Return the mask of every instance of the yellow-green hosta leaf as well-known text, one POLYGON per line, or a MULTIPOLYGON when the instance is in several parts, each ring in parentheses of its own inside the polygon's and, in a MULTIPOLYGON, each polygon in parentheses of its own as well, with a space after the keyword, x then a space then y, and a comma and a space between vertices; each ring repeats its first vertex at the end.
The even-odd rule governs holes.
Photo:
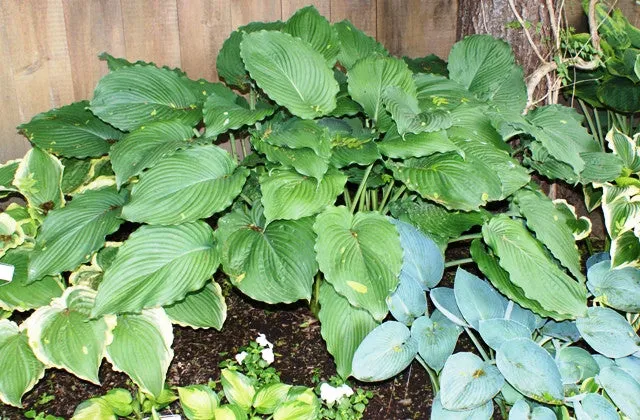
POLYGON ((126 202, 126 190, 118 193, 114 186, 95 190, 89 190, 82 194, 77 196, 63 208, 51 212, 46 218, 36 239, 36 243, 29 266, 28 276, 30 281, 38 280, 46 275, 51 275, 75 269, 78 265, 89 260, 93 253, 104 245, 105 236, 116 231, 123 221, 119 218, 121 207, 126 202))
POLYGON ((144 310, 138 314, 125 314, 117 316, 117 324, 113 332, 113 340, 107 348, 107 358, 116 370, 126 373, 141 390, 150 394, 157 398, 162 394, 167 371, 173 356, 173 351, 171 347, 173 340, 173 332, 171 322, 162 308, 144 310))
POLYGON ((0 199, 5 197, 14 192, 18 192, 18 190, 13 184, 14 177, 19 165, 21 160, 17 159, 16 160, 12 160, 0 165, 0 199))
POLYGON ((368 310, 376 320, 381 321, 388 313, 386 298, 396 289, 402 265, 402 251, 399 235, 395 227, 388 219, 376 212, 360 212, 353 216, 346 207, 330 207, 318 216, 314 228, 318 237, 316 244, 317 259, 321 270, 324 274, 326 279, 338 293, 346 297, 352 305, 368 310))
POLYGON ((39 217, 46 216, 49 211, 62 207, 64 204, 64 198, 61 189, 61 184, 63 168, 59 160, 54 156, 46 152, 39 148, 35 147, 30 149, 21 161, 17 168, 13 182, 20 192, 26 199, 31 210, 39 217))
POLYGON ((221 374, 221 381, 224 393, 229 402, 238 406, 246 412, 248 412, 251 407, 256 391, 253 382, 250 378, 239 372, 228 369, 222 369, 221 374))
POLYGON ((0 321, 0 402, 22 408, 21 398, 24 394, 33 388, 38 381, 44 376, 45 366, 37 359, 29 345, 26 333, 23 328, 11 321, 4 319, 0 321))
POLYGON ((116 420, 120 417, 116 415, 108 402, 102 398, 98 397, 99 398, 92 398, 82 402, 75 409, 71 420, 116 420))
POLYGON ((132 188, 131 201, 123 208, 122 217, 131 221, 165 225, 178 224, 208 217, 225 209, 240 192, 248 174, 247 168, 237 168, 237 164, 232 160, 228 152, 215 145, 197 145, 165 157, 154 166, 140 176, 140 181, 132 188))
POLYGON ((280 383, 273 383, 258 390, 254 397, 252 405, 257 412, 261 414, 272 414, 279 405, 284 401, 285 401, 289 391, 292 387, 291 385, 280 383))
POLYGON ((220 261, 213 235, 213 230, 204 222, 199 221, 173 226, 142 226, 129 237, 118 251, 114 261, 105 272, 99 287, 95 306, 92 312, 93 317, 111 313, 138 312, 142 309, 171 304, 184 298, 187 293, 201 289, 216 270, 220 261))
POLYGON ((95 290, 80 286, 76 286, 66 289, 62 297, 54 299, 50 305, 36 310, 25 322, 30 345, 37 357, 48 367, 64 369, 77 376, 99 385, 98 370, 105 354, 106 346, 113 340, 112 331, 115 326, 115 318, 110 316, 93 319, 89 319, 89 312, 95 298, 95 290))
POLYGON ((248 416, 245 410, 237 405, 233 404, 224 404, 214 410, 215 420, 247 420, 248 416))
POLYGON ((327 19, 321 15, 314 6, 307 6, 296 11, 283 26, 282 31, 308 42, 315 50, 324 56, 330 66, 334 65, 338 54, 340 50, 340 42, 336 33, 327 19))
POLYGON ((339 90, 339 86, 333 75, 331 68, 324 56, 316 51, 310 44, 303 40, 284 33, 273 31, 261 31, 245 35, 240 45, 242 59, 251 76, 265 93, 278 104, 287 108, 292 114, 305 119, 313 119, 330 113, 336 106, 336 95, 339 90))
POLYGON ((202 328, 213 328, 221 330, 227 315, 227 306, 220 287, 216 282, 211 281, 201 290, 187 294, 184 299, 173 304, 165 307, 165 311, 173 323, 183 326, 187 326, 195 329, 202 328))
POLYGON ((185 387, 178 387, 178 392, 180 400, 180 403, 186 417, 191 420, 200 420, 215 419, 215 414, 214 413, 219 404, 219 399, 216 393, 209 387, 205 385, 192 385, 185 387))

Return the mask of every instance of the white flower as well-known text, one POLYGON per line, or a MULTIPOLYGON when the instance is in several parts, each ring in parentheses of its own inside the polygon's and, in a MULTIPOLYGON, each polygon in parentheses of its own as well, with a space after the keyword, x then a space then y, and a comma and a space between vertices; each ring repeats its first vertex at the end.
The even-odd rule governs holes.
POLYGON ((261 352, 261 358, 269 364, 273 363, 274 359, 274 355, 273 350, 271 347, 265 347, 261 352))
POLYGON ((273 344, 269 342, 266 338, 265 334, 261 333, 260 333, 256 339, 256 341, 259 345, 263 347, 267 347, 271 349, 273 348, 273 344))
POLYGON ((320 387, 321 399, 325 401, 327 404, 331 404, 339 400, 344 397, 353 395, 353 391, 348 385, 344 384, 336 388, 327 383, 323 383, 320 387))
POLYGON ((346 384, 342 384, 341 386, 336 389, 341 390, 342 396, 351 397, 354 393, 354 391, 346 384))
POLYGON ((242 352, 235 355, 235 358, 238 364, 242 364, 244 360, 247 356, 248 355, 246 351, 242 351, 242 352))

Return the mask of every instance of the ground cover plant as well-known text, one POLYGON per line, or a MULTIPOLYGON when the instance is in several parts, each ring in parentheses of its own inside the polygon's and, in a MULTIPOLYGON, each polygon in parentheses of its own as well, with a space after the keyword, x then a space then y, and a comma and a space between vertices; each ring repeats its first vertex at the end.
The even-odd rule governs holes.
MULTIPOLYGON (((435 394, 432 418, 489 418, 496 403, 504 415, 569 416, 569 409, 579 418, 599 407, 602 415, 640 417, 638 402, 626 391, 637 389, 638 316, 618 313, 639 311, 628 301, 638 286, 638 266, 594 256, 586 277, 576 242, 590 234, 590 222, 565 201, 548 199, 529 175, 533 170, 549 177, 556 169, 585 184, 619 183, 624 166, 627 178, 637 179, 637 139, 624 138, 625 165, 611 169, 611 154, 581 125, 582 117, 573 109, 557 105, 540 107, 524 115, 528 90, 508 44, 488 36, 471 36, 454 45, 446 63, 436 57, 399 59, 345 20, 332 25, 311 7, 300 10, 286 22, 252 23, 231 33, 216 62, 223 83, 190 80, 182 71, 102 55, 111 70, 97 85, 93 98, 38 115, 18 128, 35 146, 23 158, 0 166, 0 193, 24 197, 26 205, 12 204, 0 216, 0 263, 15 270, 11 281, 0 286, 0 305, 6 319, 0 321, 0 400, 16 407, 48 368, 64 369, 86 381, 99 383, 98 371, 105 356, 115 369, 125 372, 147 398, 158 400, 164 391, 166 374, 172 359, 173 325, 221 329, 227 314, 225 295, 212 275, 221 271, 242 294, 267 304, 284 304, 306 300, 320 321, 322 337, 341 377, 377 382, 394 376, 417 357, 432 378, 435 394), (475 261, 489 283, 459 268, 452 288, 438 287, 445 268, 475 261), (445 262, 443 254, 451 242, 470 241, 470 258, 445 262), (462 330, 473 340, 481 357, 468 352, 452 354, 462 330), (582 337, 600 356, 572 345, 582 337), (230 153, 218 145, 229 142, 230 153)), ((636 200, 624 195, 625 223, 617 233, 638 236, 636 200)))

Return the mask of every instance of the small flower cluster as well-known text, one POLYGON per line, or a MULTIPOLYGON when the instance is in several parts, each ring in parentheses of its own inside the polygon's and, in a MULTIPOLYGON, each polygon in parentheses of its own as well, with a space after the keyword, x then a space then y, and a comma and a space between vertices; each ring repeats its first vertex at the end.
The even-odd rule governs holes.
MULTIPOLYGON (((262 359, 269 365, 274 361, 275 357, 273 351, 273 344, 267 340, 265 334, 260 333, 255 341, 258 344, 262 347, 261 354, 262 359)), ((240 366, 248 355, 247 351, 243 351, 235 355, 235 359, 240 366)))
POLYGON ((331 404, 336 402, 345 397, 350 397, 354 393, 352 388, 345 384, 335 387, 327 383, 322 383, 320 386, 320 396, 327 404, 331 404))

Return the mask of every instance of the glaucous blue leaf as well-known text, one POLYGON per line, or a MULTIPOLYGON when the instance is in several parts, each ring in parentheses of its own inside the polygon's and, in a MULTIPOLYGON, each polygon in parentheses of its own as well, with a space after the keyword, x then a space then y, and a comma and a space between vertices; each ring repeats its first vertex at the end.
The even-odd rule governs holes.
POLYGON ((622 311, 636 313, 640 312, 640 269, 630 266, 621 268, 611 269, 611 260, 605 260, 594 265, 587 271, 587 285, 591 293, 609 306, 622 311))
POLYGON ((434 305, 450 320, 454 323, 463 327, 469 327, 458 307, 453 289, 446 287, 439 287, 431 290, 430 293, 430 297, 434 305))
POLYGON ((597 380, 607 393, 611 399, 622 412, 630 419, 640 419, 640 400, 638 397, 640 394, 640 384, 629 374, 621 368, 616 366, 612 366, 601 369, 599 374, 597 380))
POLYGON ((530 310, 524 308, 518 304, 512 301, 509 301, 505 313, 505 318, 510 320, 515 321, 525 326, 532 332, 537 328, 537 322, 538 320, 535 314, 530 310))
POLYGON ((441 402, 439 393, 434 398, 430 420, 484 420, 491 419, 493 415, 493 402, 490 401, 479 407, 465 411, 454 411, 445 409, 441 402))
POLYGON ((532 409, 524 399, 519 399, 513 406, 509 412, 508 420, 556 420, 556 415, 552 410, 546 407, 539 406, 532 409))
POLYGON ((592 266, 600 262, 611 259, 610 254, 606 252, 601 252, 592 255, 588 258, 585 264, 586 266, 587 271, 591 269, 592 266))
POLYGON ((451 321, 438 310, 436 309, 430 317, 424 316, 416 319, 411 326, 411 335, 418 343, 418 350, 420 355, 427 365, 438 372, 442 369, 447 359, 454 351, 459 336, 463 329, 451 321))
POLYGON ((633 356, 627 356, 629 357, 620 358, 615 360, 615 364, 619 367, 625 371, 630 375, 640 384, 640 358, 633 356))
POLYGON ((514 338, 531 338, 531 330, 524 325, 516 321, 505 319, 496 318, 494 319, 480 320, 478 330, 485 343, 494 350, 498 350, 503 343, 514 338))
POLYGON ((598 365, 600 370, 601 370, 606 367, 613 366, 615 365, 615 361, 602 355, 598 354, 593 354, 592 356, 598 365))
POLYGON ((608 420, 619 420, 620 417, 616 409, 609 400, 599 394, 592 393, 588 393, 581 401, 574 403, 574 410, 577 420, 593 420, 597 419, 608 420))
POLYGON ((579 340, 581 336, 578 330, 574 321, 565 321, 559 322, 552 320, 547 321, 541 329, 541 332, 543 335, 559 339, 565 341, 571 342, 575 342, 579 340))
POLYGON ((411 278, 401 278, 399 284, 396 290, 386 299, 389 310, 395 319, 407 325, 411 325, 414 320, 424 314, 427 309, 427 302, 425 293, 421 286, 416 281, 411 278))
POLYGON ((608 357, 615 358, 622 358, 640 350, 640 339, 631 326, 624 317, 614 310, 604 307, 592 307, 588 309, 587 316, 576 320, 576 325, 585 341, 596 351, 608 357))
POLYGON ((563 347, 556 355, 556 363, 563 379, 563 384, 575 384, 587 378, 596 376, 600 369, 597 362, 593 358, 590 353, 583 349, 578 347, 563 347))
POLYGON ((458 267, 454 282, 454 292, 458 308, 463 315, 465 320, 475 329, 478 330, 480 320, 486 319, 503 318, 506 307, 506 299, 499 294, 490 284, 482 280, 476 276, 458 267))

